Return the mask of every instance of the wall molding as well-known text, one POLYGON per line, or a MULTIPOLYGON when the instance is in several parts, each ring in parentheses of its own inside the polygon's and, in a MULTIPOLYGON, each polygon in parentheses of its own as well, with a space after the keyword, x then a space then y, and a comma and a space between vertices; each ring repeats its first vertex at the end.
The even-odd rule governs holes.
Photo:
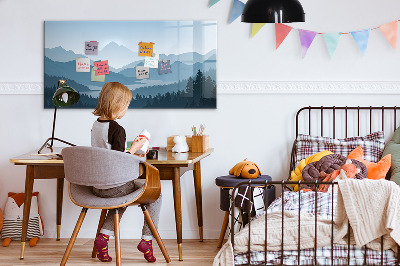
POLYGON ((0 94, 44 94, 43 83, 0 83, 0 94))
POLYGON ((229 81, 227 82, 218 82, 218 94, 400 94, 400 81, 389 82, 385 81, 325 81, 321 82, 311 81, 283 81, 261 82, 242 82, 229 81))
MULTIPOLYGON (((217 88, 218 94, 304 94, 400 94, 400 81, 325 81, 321 82, 317 81, 257 81, 258 82, 250 81, 222 81, 217 83, 217 88)), ((37 82, 39 83, 0 83, 0 93, 5 95, 24 94, 44 94, 43 83, 37 82)))

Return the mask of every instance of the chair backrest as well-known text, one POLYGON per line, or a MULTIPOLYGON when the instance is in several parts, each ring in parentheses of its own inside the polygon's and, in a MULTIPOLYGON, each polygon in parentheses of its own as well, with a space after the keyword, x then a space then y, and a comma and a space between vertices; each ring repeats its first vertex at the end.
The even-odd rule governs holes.
POLYGON ((101 187, 104 186, 116 186, 120 185, 139 177, 139 163, 145 160, 140 157, 123 152, 94 147, 75 146, 62 149, 62 153, 64 164, 65 179, 72 183, 80 185, 101 187))

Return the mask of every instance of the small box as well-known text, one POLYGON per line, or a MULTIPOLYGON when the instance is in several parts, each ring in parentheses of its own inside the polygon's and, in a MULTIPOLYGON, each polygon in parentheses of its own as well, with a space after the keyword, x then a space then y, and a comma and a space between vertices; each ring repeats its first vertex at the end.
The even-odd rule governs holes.
POLYGON ((200 136, 192 136, 191 144, 192 148, 191 151, 194 152, 204 152, 208 150, 209 148, 209 135, 204 135, 200 136))
MULTIPOLYGON (((176 135, 174 135, 167 138, 167 151, 172 151, 172 149, 175 145, 174 141, 173 140, 176 135)), ((186 136, 186 141, 189 148, 189 152, 192 151, 192 136, 186 136)))

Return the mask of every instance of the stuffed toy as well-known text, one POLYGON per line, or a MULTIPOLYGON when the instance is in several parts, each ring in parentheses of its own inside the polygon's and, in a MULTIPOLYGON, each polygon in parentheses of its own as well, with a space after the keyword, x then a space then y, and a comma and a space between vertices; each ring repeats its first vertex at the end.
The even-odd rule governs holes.
POLYGON ((230 175, 234 175, 238 177, 240 176, 241 177, 250 179, 257 178, 261 173, 258 166, 254 163, 250 161, 247 161, 247 157, 244 161, 237 163, 229 172, 230 175))
MULTIPOLYGON (((3 227, 1 231, 1 235, 3 240, 3 246, 5 247, 9 246, 11 240, 21 240, 24 200, 24 193, 16 193, 10 192, 4 209, 4 218, 3 227)), ((28 226, 27 239, 30 239, 29 246, 35 246, 41 235, 43 235, 43 224, 39 215, 38 208, 38 200, 37 200, 39 192, 33 192, 32 195, 31 205, 28 226)))
POLYGON ((184 152, 188 152, 189 150, 189 148, 186 141, 186 137, 185 136, 181 136, 177 135, 178 136, 175 136, 173 140, 175 144, 176 145, 172 148, 172 152, 176 152, 179 153, 184 152))
POLYGON ((363 151, 361 146, 359 146, 353 150, 348 156, 349 159, 355 159, 359 161, 360 161, 366 165, 368 172, 368 179, 373 179, 375 180, 384 179, 390 168, 391 164, 391 154, 388 154, 382 158, 379 162, 375 163, 367 161, 363 159, 363 151))
MULTIPOLYGON (((308 165, 310 163, 318 161, 323 157, 327 155, 334 154, 330 151, 326 150, 319 152, 310 156, 305 159, 302 159, 299 163, 297 167, 291 172, 291 175, 289 179, 291 181, 299 181, 299 180, 303 181, 302 172, 306 165, 308 165)), ((298 185, 292 184, 291 185, 294 189, 294 191, 298 191, 298 185)))

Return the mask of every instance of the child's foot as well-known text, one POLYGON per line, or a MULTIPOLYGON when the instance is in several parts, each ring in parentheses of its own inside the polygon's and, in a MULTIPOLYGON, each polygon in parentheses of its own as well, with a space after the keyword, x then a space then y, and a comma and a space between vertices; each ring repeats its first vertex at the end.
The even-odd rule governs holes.
POLYGON ((143 253, 144 253, 144 258, 149 262, 155 262, 156 260, 156 259, 153 254, 152 244, 152 240, 148 240, 142 239, 140 243, 138 244, 137 249, 143 253))
POLYGON ((97 251, 97 257, 100 261, 107 262, 111 262, 113 258, 108 255, 108 246, 109 236, 104 234, 100 233, 98 237, 95 239, 94 244, 95 247, 97 251))

